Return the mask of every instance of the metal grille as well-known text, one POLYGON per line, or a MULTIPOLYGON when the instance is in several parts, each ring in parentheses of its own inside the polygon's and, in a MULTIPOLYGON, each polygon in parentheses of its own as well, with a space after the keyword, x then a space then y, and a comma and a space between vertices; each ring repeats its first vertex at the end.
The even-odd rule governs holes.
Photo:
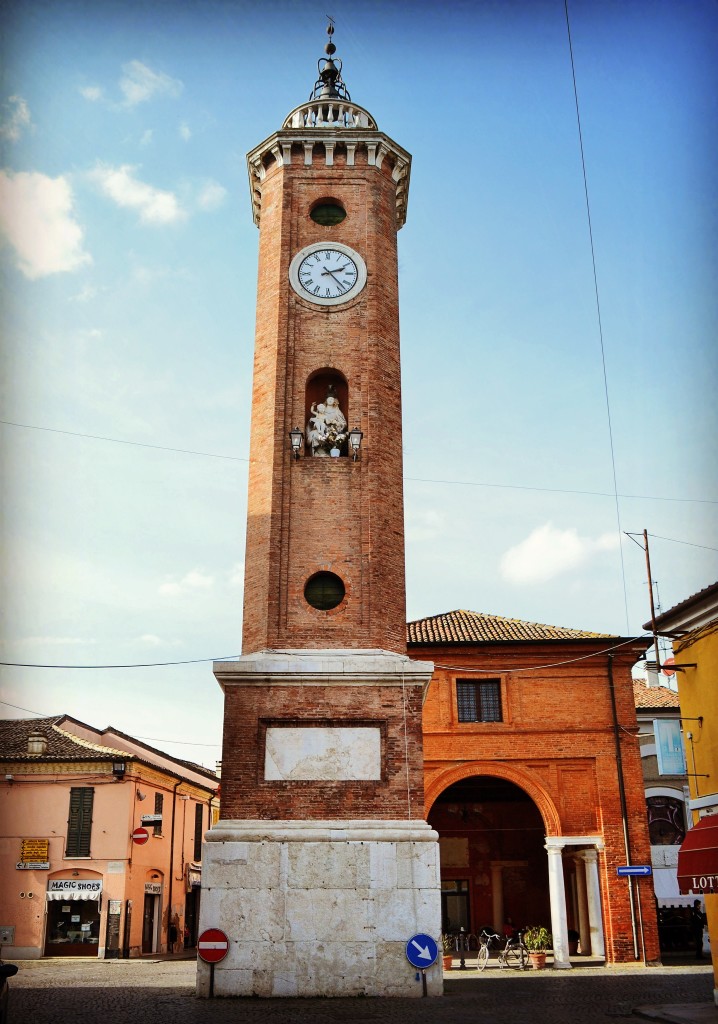
POLYGON ((458 716, 459 722, 489 722, 502 721, 501 693, 500 680, 457 680, 457 696, 458 716))
MULTIPOLYGON (((163 794, 159 793, 155 793, 154 810, 155 814, 163 815, 163 794)), ((153 825, 153 835, 162 835, 162 821, 153 825)))

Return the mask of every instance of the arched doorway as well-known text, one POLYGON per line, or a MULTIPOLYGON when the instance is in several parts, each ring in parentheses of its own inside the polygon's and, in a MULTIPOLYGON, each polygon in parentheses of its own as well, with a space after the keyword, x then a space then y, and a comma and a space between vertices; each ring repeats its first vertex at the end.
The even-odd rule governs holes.
POLYGON ((429 824, 439 833, 442 889, 442 930, 478 932, 486 926, 501 931, 508 917, 516 927, 538 923, 549 924, 551 917, 546 850, 546 829, 541 811, 526 791, 510 780, 478 773, 453 782, 436 797, 428 816, 429 824))

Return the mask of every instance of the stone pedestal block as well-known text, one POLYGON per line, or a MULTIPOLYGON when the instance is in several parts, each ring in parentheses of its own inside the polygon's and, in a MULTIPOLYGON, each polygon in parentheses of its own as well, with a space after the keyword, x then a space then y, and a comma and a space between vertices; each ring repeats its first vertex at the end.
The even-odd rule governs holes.
MULTIPOLYGON (((440 942, 441 919, 438 835, 424 822, 372 820, 344 821, 221 821, 207 836, 204 857, 200 931, 210 927, 222 928, 231 942, 227 957, 215 967, 214 996, 422 996, 422 985, 405 956, 406 943, 414 933, 427 933, 440 942)), ((442 994, 442 969, 439 961, 427 970, 428 995, 442 994)), ((209 995, 209 966, 199 962, 196 994, 209 995)))

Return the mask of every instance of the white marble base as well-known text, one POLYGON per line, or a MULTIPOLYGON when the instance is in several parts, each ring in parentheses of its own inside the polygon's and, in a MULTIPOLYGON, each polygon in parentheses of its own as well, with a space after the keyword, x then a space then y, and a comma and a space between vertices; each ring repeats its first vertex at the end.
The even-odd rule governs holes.
MULTIPOLYGON (((426 933, 440 941, 441 917, 438 835, 425 822, 373 821, 222 821, 208 833, 204 849, 200 931, 214 926, 226 932, 231 944, 227 957, 215 967, 214 996, 422 996, 422 985, 405 956, 406 943, 414 933, 426 933)), ((443 994, 441 956, 426 972, 428 995, 443 994)), ((197 995, 209 996, 210 967, 198 960, 197 995)))

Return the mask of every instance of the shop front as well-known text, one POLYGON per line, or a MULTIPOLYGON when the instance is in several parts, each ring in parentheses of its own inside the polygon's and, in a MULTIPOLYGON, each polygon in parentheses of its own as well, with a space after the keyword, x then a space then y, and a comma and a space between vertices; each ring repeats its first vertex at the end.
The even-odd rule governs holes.
POLYGON ((92 878, 57 878, 48 880, 47 901, 47 911, 44 956, 98 956, 99 945, 101 900, 103 886, 102 877, 92 878))

